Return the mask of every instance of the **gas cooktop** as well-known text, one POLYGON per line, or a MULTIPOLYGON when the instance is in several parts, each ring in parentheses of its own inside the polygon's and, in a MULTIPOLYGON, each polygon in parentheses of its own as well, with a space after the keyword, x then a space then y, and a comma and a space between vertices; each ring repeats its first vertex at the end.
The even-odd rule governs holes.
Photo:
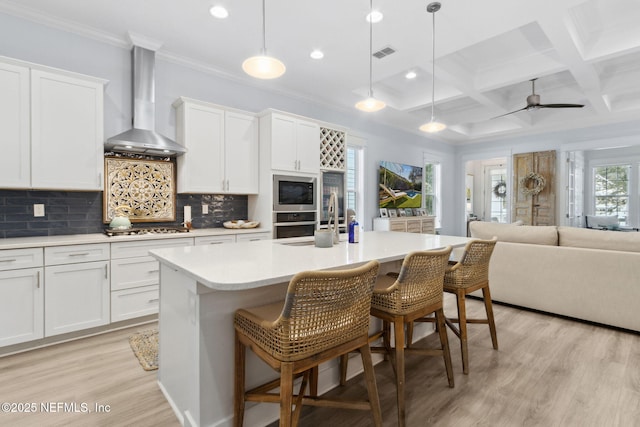
POLYGON ((133 227, 128 229, 119 229, 105 228, 104 233, 108 236, 138 235, 157 234, 167 234, 184 233, 189 232, 189 228, 179 227, 133 227))

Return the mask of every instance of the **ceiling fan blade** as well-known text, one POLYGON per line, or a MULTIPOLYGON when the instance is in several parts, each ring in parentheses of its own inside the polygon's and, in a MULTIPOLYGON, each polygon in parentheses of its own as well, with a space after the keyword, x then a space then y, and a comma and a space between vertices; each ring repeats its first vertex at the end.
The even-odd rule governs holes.
POLYGON ((541 104, 537 106, 540 108, 580 108, 584 107, 584 105, 578 104, 541 104))
POLYGON ((519 112, 525 110, 526 110, 530 107, 526 107, 510 112, 497 116, 491 118, 490 120, 491 120, 502 117, 519 112))

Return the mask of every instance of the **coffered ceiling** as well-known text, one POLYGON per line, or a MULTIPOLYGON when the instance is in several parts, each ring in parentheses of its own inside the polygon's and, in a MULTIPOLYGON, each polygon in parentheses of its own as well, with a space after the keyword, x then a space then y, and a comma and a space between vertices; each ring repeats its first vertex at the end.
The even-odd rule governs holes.
MULTIPOLYGON (((435 116, 449 127, 435 137, 453 144, 627 122, 640 119, 640 0, 441 0, 442 8, 436 15, 435 116), (533 77, 542 104, 567 103, 585 104, 585 108, 527 110, 495 119, 491 118, 525 107, 533 77)), ((243 74, 241 61, 260 52, 262 37, 261 0, 164 0, 146 1, 116 0, 0 0, 0 11, 126 46, 130 31, 162 42, 158 57, 184 63, 254 85, 302 97, 346 111, 355 111, 353 105, 367 95, 369 72, 369 24, 364 20, 370 6, 367 0, 266 0, 266 41, 268 53, 284 61, 288 72, 276 81, 257 81, 243 74), (222 5, 229 10, 229 18, 220 21, 207 13, 212 5, 222 5), (325 56, 320 61, 309 58, 312 49, 321 49, 325 56)), ((431 116, 432 17, 426 10, 427 0, 374 0, 374 8, 385 14, 382 21, 373 25, 373 51, 391 47, 395 52, 380 59, 373 58, 373 87, 375 95, 387 103, 387 108, 371 115, 377 121, 419 134, 418 127, 431 116), (418 73, 415 79, 404 78, 409 70, 418 73)))

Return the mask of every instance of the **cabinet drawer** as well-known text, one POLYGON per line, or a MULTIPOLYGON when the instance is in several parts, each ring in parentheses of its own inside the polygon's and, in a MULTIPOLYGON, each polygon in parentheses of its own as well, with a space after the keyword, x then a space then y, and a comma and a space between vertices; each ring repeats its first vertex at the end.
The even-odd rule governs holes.
POLYGON ((0 271, 25 268, 40 267, 43 265, 43 248, 27 248, 25 249, 13 249, 0 251, 0 271))
POLYGON ((220 236, 213 236, 195 237, 195 244, 198 245, 223 244, 224 243, 236 243, 236 235, 222 235, 220 236))
POLYGON ((158 285, 115 291, 111 293, 111 321, 114 322, 152 314, 158 313, 159 303, 159 287, 158 285))
POLYGON ((422 231, 422 224, 420 220, 407 220, 407 232, 416 233, 421 233, 422 231))
POLYGON ((391 221, 390 225, 390 229, 391 231, 404 232, 406 231, 406 222, 404 221, 391 221))
POLYGON ((111 261, 111 291, 126 289, 137 287, 153 285, 158 285, 159 281, 159 263, 151 256, 120 259, 115 259, 111 261))
POLYGON ((171 239, 137 241, 129 242, 121 242, 111 243, 111 259, 138 257, 148 256, 150 250, 172 247, 178 247, 193 246, 193 238, 169 238, 171 239))
POLYGON ((71 245, 65 246, 46 247, 44 253, 45 264, 46 266, 67 264, 107 260, 109 259, 109 243, 103 243, 101 244, 71 245))
POLYGON ((262 232, 260 233, 254 233, 240 234, 236 236, 236 241, 239 242, 247 241, 266 240, 271 239, 272 237, 270 232, 262 232))

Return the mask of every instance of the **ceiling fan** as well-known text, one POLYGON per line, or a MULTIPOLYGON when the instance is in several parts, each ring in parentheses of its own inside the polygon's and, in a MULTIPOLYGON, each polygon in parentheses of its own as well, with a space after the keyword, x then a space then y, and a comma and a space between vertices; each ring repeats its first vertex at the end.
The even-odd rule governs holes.
POLYGON ((532 85, 532 94, 526 97, 527 105, 523 108, 504 114, 491 118, 493 119, 498 118, 525 110, 536 110, 542 108, 581 108, 585 106, 581 104, 540 104, 540 95, 535 93, 535 82, 538 78, 534 78, 530 80, 532 85))

